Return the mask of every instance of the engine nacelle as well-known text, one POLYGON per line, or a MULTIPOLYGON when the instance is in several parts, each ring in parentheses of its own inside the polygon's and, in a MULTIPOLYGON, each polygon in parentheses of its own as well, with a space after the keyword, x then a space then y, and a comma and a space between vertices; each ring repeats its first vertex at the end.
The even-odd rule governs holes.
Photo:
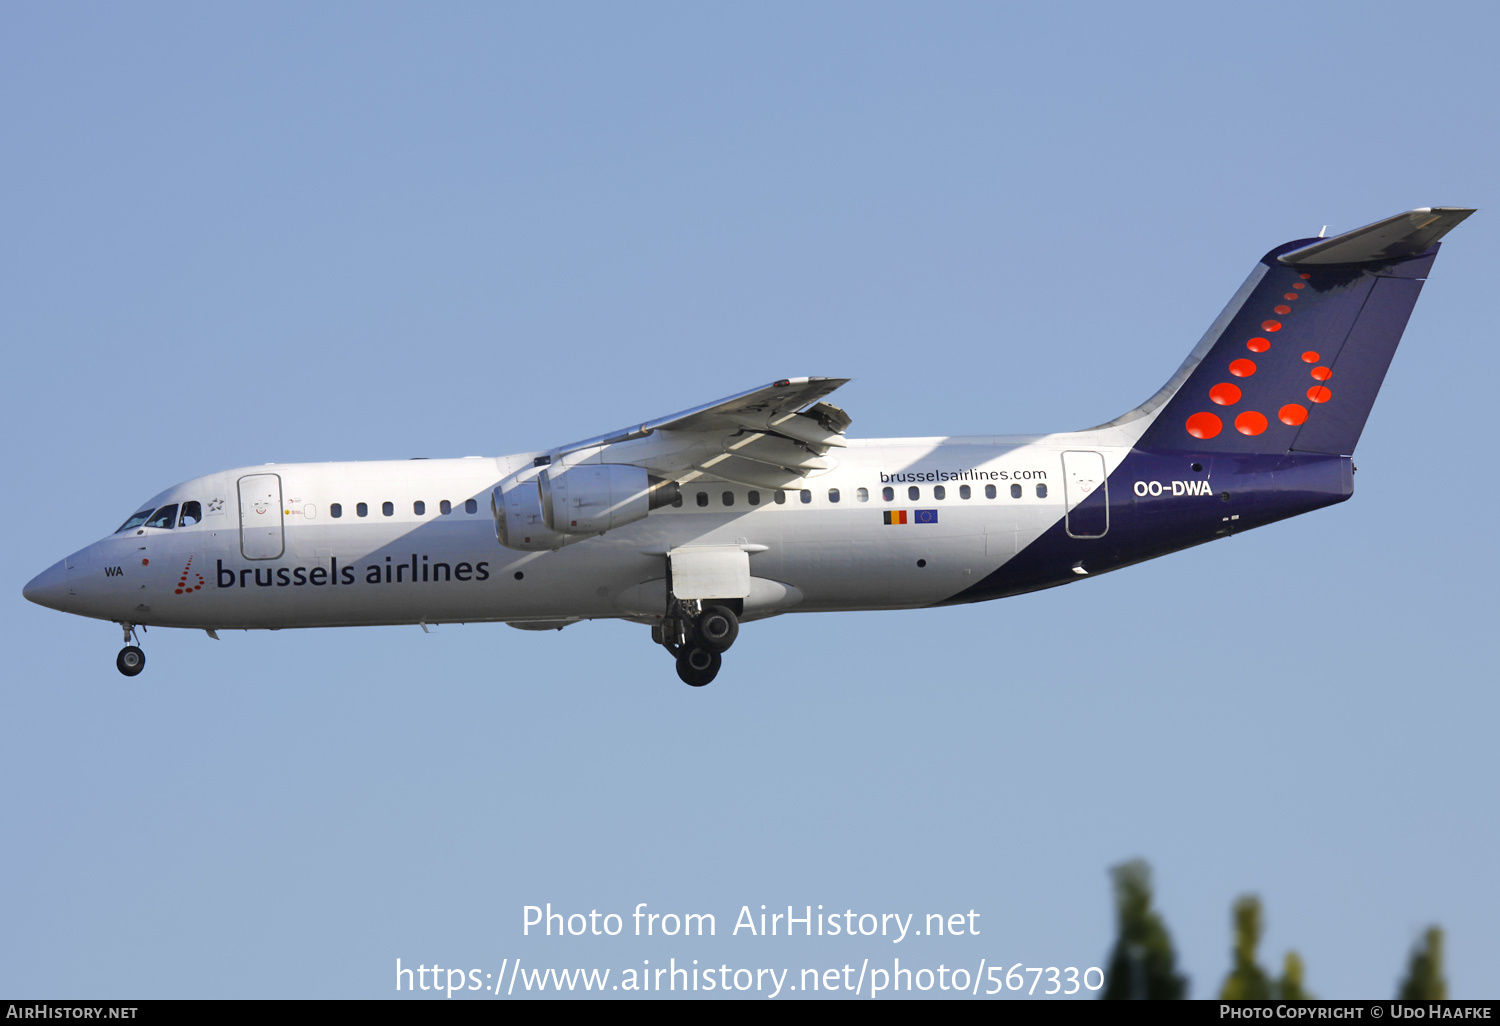
POLYGON ((680 500, 678 484, 651 476, 644 469, 626 465, 594 464, 568 467, 529 468, 504 481, 492 491, 491 504, 498 542, 509 548, 522 551, 544 551, 556 549, 642 518, 651 510, 680 500))
POLYGON ((541 508, 546 526, 558 534, 577 536, 597 535, 644 518, 650 510, 670 505, 679 499, 680 491, 676 482, 653 477, 644 468, 617 464, 581 464, 567 467, 550 466, 538 474, 541 508))
POLYGON ((543 513, 538 480, 535 472, 527 471, 524 478, 514 476, 504 481, 492 491, 491 506, 495 522, 497 539, 506 547, 522 551, 544 551, 557 549, 582 538, 555 533, 547 527, 543 513))

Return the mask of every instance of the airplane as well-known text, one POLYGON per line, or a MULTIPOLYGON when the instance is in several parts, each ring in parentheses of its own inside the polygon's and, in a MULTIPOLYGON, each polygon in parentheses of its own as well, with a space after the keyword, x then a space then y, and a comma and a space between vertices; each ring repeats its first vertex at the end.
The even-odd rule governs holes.
POLYGON ((1169 382, 1145 403, 1091 430, 1043 435, 872 439, 848 438, 851 416, 826 400, 847 378, 790 378, 554 449, 498 457, 242 467, 189 480, 146 500, 115 532, 55 563, 24 586, 24 597, 45 607, 118 623, 125 637, 116 668, 134 677, 146 664, 136 628, 246 629, 499 622, 527 630, 561 629, 583 620, 614 617, 648 626, 689 686, 712 682, 743 623, 792 612, 918 608, 984 601, 1055 587, 1343 501, 1352 496, 1355 446, 1443 237, 1474 209, 1433 207, 1413 210, 1340 235, 1296 240, 1267 252, 1169 382))

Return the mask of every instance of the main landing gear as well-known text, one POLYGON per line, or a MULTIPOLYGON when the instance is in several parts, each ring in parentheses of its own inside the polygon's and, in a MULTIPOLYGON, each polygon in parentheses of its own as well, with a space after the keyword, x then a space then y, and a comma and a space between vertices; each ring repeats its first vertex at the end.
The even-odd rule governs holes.
POLYGON ((128 677, 132 677, 142 672, 146 663, 145 655, 141 648, 131 642, 136 641, 134 624, 121 623, 126 644, 117 655, 116 666, 120 673, 128 677))
POLYGON ((716 676, 722 665, 722 655, 696 644, 690 644, 680 651, 676 660, 677 673, 682 680, 690 686, 701 687, 711 682, 716 676))
POLYGON ((660 627, 653 627, 653 638, 675 657, 678 676, 690 686, 700 687, 712 682, 722 666, 722 655, 736 640, 739 627, 738 617, 730 607, 714 604, 704 606, 698 601, 684 602, 673 598, 667 616, 660 627))

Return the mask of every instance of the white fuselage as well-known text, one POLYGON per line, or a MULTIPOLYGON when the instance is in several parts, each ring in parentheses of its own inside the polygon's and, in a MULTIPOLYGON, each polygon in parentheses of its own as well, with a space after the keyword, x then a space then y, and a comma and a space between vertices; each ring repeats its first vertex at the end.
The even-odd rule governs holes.
POLYGON ((110 536, 63 560, 67 612, 128 623, 195 628, 267 628, 492 621, 551 627, 578 619, 620 617, 654 623, 664 613, 666 552, 692 546, 741 546, 749 553, 754 586, 742 609, 746 620, 781 612, 920 607, 943 601, 986 577, 1056 522, 1125 458, 1131 440, 1126 433, 1106 428, 1077 434, 1022 438, 852 440, 834 468, 779 492, 699 477, 683 483, 681 505, 657 509, 635 523, 549 551, 514 551, 498 543, 489 498, 498 481, 532 464, 533 456, 353 463, 273 464, 207 475, 166 490, 145 506, 199 503, 202 520, 173 528, 138 526, 110 536), (242 483, 248 479, 279 487, 281 502, 256 504, 242 483), (1078 480, 1078 458, 1065 470, 1064 452, 1086 454, 1083 468, 1100 467, 1097 481, 1078 480))

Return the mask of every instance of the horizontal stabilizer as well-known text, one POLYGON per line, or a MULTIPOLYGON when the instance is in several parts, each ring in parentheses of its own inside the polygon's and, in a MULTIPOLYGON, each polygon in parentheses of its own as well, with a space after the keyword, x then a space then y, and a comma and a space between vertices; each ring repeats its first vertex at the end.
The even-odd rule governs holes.
POLYGON ((1445 235, 1474 212, 1473 208, 1446 208, 1438 207, 1412 210, 1280 255, 1279 262, 1291 266, 1365 263, 1404 259, 1427 251, 1445 235))

